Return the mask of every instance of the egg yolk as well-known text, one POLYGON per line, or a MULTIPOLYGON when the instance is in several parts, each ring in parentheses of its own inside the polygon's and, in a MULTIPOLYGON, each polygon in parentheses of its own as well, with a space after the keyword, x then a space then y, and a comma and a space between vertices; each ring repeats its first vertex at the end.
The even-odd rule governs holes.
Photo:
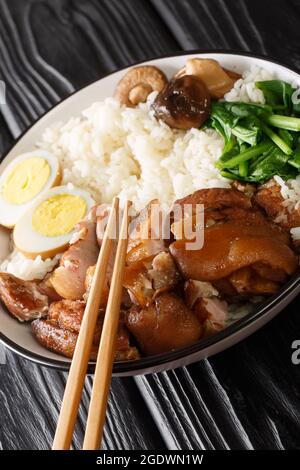
POLYGON ((55 237, 65 235, 71 232, 79 221, 86 215, 87 207, 85 200, 78 196, 67 194, 58 194, 42 202, 34 211, 32 219, 32 226, 34 231, 42 235, 49 237, 55 237))
POLYGON ((30 201, 37 196, 44 187, 50 176, 51 170, 47 160, 39 157, 31 157, 16 164, 8 175, 3 186, 3 197, 9 204, 24 204, 30 201))

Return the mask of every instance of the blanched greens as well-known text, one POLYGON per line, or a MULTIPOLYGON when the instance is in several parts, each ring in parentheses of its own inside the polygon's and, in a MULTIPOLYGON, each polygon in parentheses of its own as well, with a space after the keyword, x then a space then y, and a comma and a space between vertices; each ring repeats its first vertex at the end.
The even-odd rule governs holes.
POLYGON ((216 102, 212 104, 211 114, 208 126, 212 127, 224 137, 225 143, 223 153, 217 163, 222 175, 228 178, 249 182, 262 182, 276 175, 286 179, 294 177, 300 172, 300 118, 296 117, 300 114, 300 106, 293 103, 292 97, 295 90, 289 83, 278 80, 256 82, 256 86, 263 91, 266 105, 235 102, 216 102))

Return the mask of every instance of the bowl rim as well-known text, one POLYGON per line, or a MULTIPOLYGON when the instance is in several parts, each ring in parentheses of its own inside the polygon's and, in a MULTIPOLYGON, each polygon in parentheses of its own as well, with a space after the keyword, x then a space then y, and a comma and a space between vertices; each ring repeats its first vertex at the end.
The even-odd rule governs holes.
MULTIPOLYGON (((165 364, 172 363, 196 354, 225 340, 241 332, 261 318, 265 316, 286 298, 293 293, 299 285, 300 277, 300 272, 298 272, 283 286, 277 294, 258 304, 258 308, 249 313, 244 317, 236 321, 228 326, 223 330, 208 338, 204 338, 189 346, 164 353, 147 357, 143 357, 134 361, 118 362, 114 364, 113 375, 124 375, 149 373, 154 369, 165 364)), ((261 59, 284 68, 291 72, 299 74, 298 71, 270 56, 231 49, 191 49, 148 58, 123 67, 118 68, 112 72, 86 83, 56 103, 35 120, 31 125, 22 132, 6 150, 0 158, 0 163, 4 160, 14 147, 43 117, 72 96, 80 92, 89 86, 122 70, 152 61, 193 54, 212 54, 233 55, 261 59)), ((57 360, 52 358, 48 358, 33 352, 16 343, 0 331, 0 341, 14 352, 31 361, 43 366, 63 371, 69 370, 71 361, 57 360)), ((88 368, 88 373, 93 373, 95 369, 95 362, 90 362, 88 368)), ((234 344, 240 340, 236 340, 234 344)))

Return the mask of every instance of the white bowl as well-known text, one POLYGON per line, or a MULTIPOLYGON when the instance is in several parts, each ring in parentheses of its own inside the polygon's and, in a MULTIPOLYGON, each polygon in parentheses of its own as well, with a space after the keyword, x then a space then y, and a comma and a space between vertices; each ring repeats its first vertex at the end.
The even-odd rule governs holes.
MULTIPOLYGON (((193 345, 176 351, 141 359, 137 361, 115 364, 114 371, 115 375, 130 375, 160 371, 186 365, 217 353, 236 343, 251 334, 270 320, 284 308, 300 291, 299 273, 289 281, 279 293, 269 299, 261 305, 257 306, 256 310, 214 336, 200 341, 193 345)), ((117 83, 128 69, 123 69, 96 81, 76 92, 55 106, 30 127, 17 141, 1 160, 0 171, 15 157, 34 148, 35 144, 40 138, 45 128, 58 121, 65 121, 71 117, 79 115, 81 111, 96 101, 112 96, 117 83)), ((292 70, 284 66, 264 58, 245 54, 239 54, 220 52, 204 52, 193 51, 148 61, 143 64, 154 65, 162 69, 169 78, 185 64, 186 59, 197 56, 216 59, 225 68, 242 72, 255 65, 263 68, 274 73, 277 78, 300 85, 300 76, 292 70)), ((63 357, 53 353, 42 347, 32 335, 30 325, 20 323, 9 315, 1 303, 0 308, 0 340, 17 353, 31 360, 47 366, 64 369, 69 367, 70 361, 63 357)), ((5 257, 8 251, 9 232, 0 227, 0 259, 5 257)), ((94 366, 91 362, 89 370, 93 371, 94 366)))

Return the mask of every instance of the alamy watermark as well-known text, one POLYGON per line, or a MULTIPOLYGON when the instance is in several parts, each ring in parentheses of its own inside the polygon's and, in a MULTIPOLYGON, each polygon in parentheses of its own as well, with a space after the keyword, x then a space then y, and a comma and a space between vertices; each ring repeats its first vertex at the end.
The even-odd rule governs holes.
MULTIPOLYGON (((129 216, 132 222, 129 224, 128 231, 131 240, 150 240, 154 242, 161 240, 169 240, 174 237, 178 240, 184 240, 186 250, 198 250, 203 248, 204 243, 205 213, 203 204, 174 204, 170 211, 169 206, 157 203, 152 203, 144 209, 139 214, 132 205, 129 210, 129 216)), ((113 219, 113 223, 110 228, 108 236, 113 239, 118 239, 117 235, 120 231, 120 226, 122 218, 121 212, 112 213, 113 219)), ((108 221, 110 210, 105 210, 98 219, 98 232, 104 234, 108 221)))
POLYGON ((292 349, 294 350, 291 357, 292 363, 295 365, 299 365, 300 363, 300 340, 294 340, 291 346, 292 349))
POLYGON ((0 80, 0 105, 2 105, 6 104, 6 85, 4 81, 0 80))

